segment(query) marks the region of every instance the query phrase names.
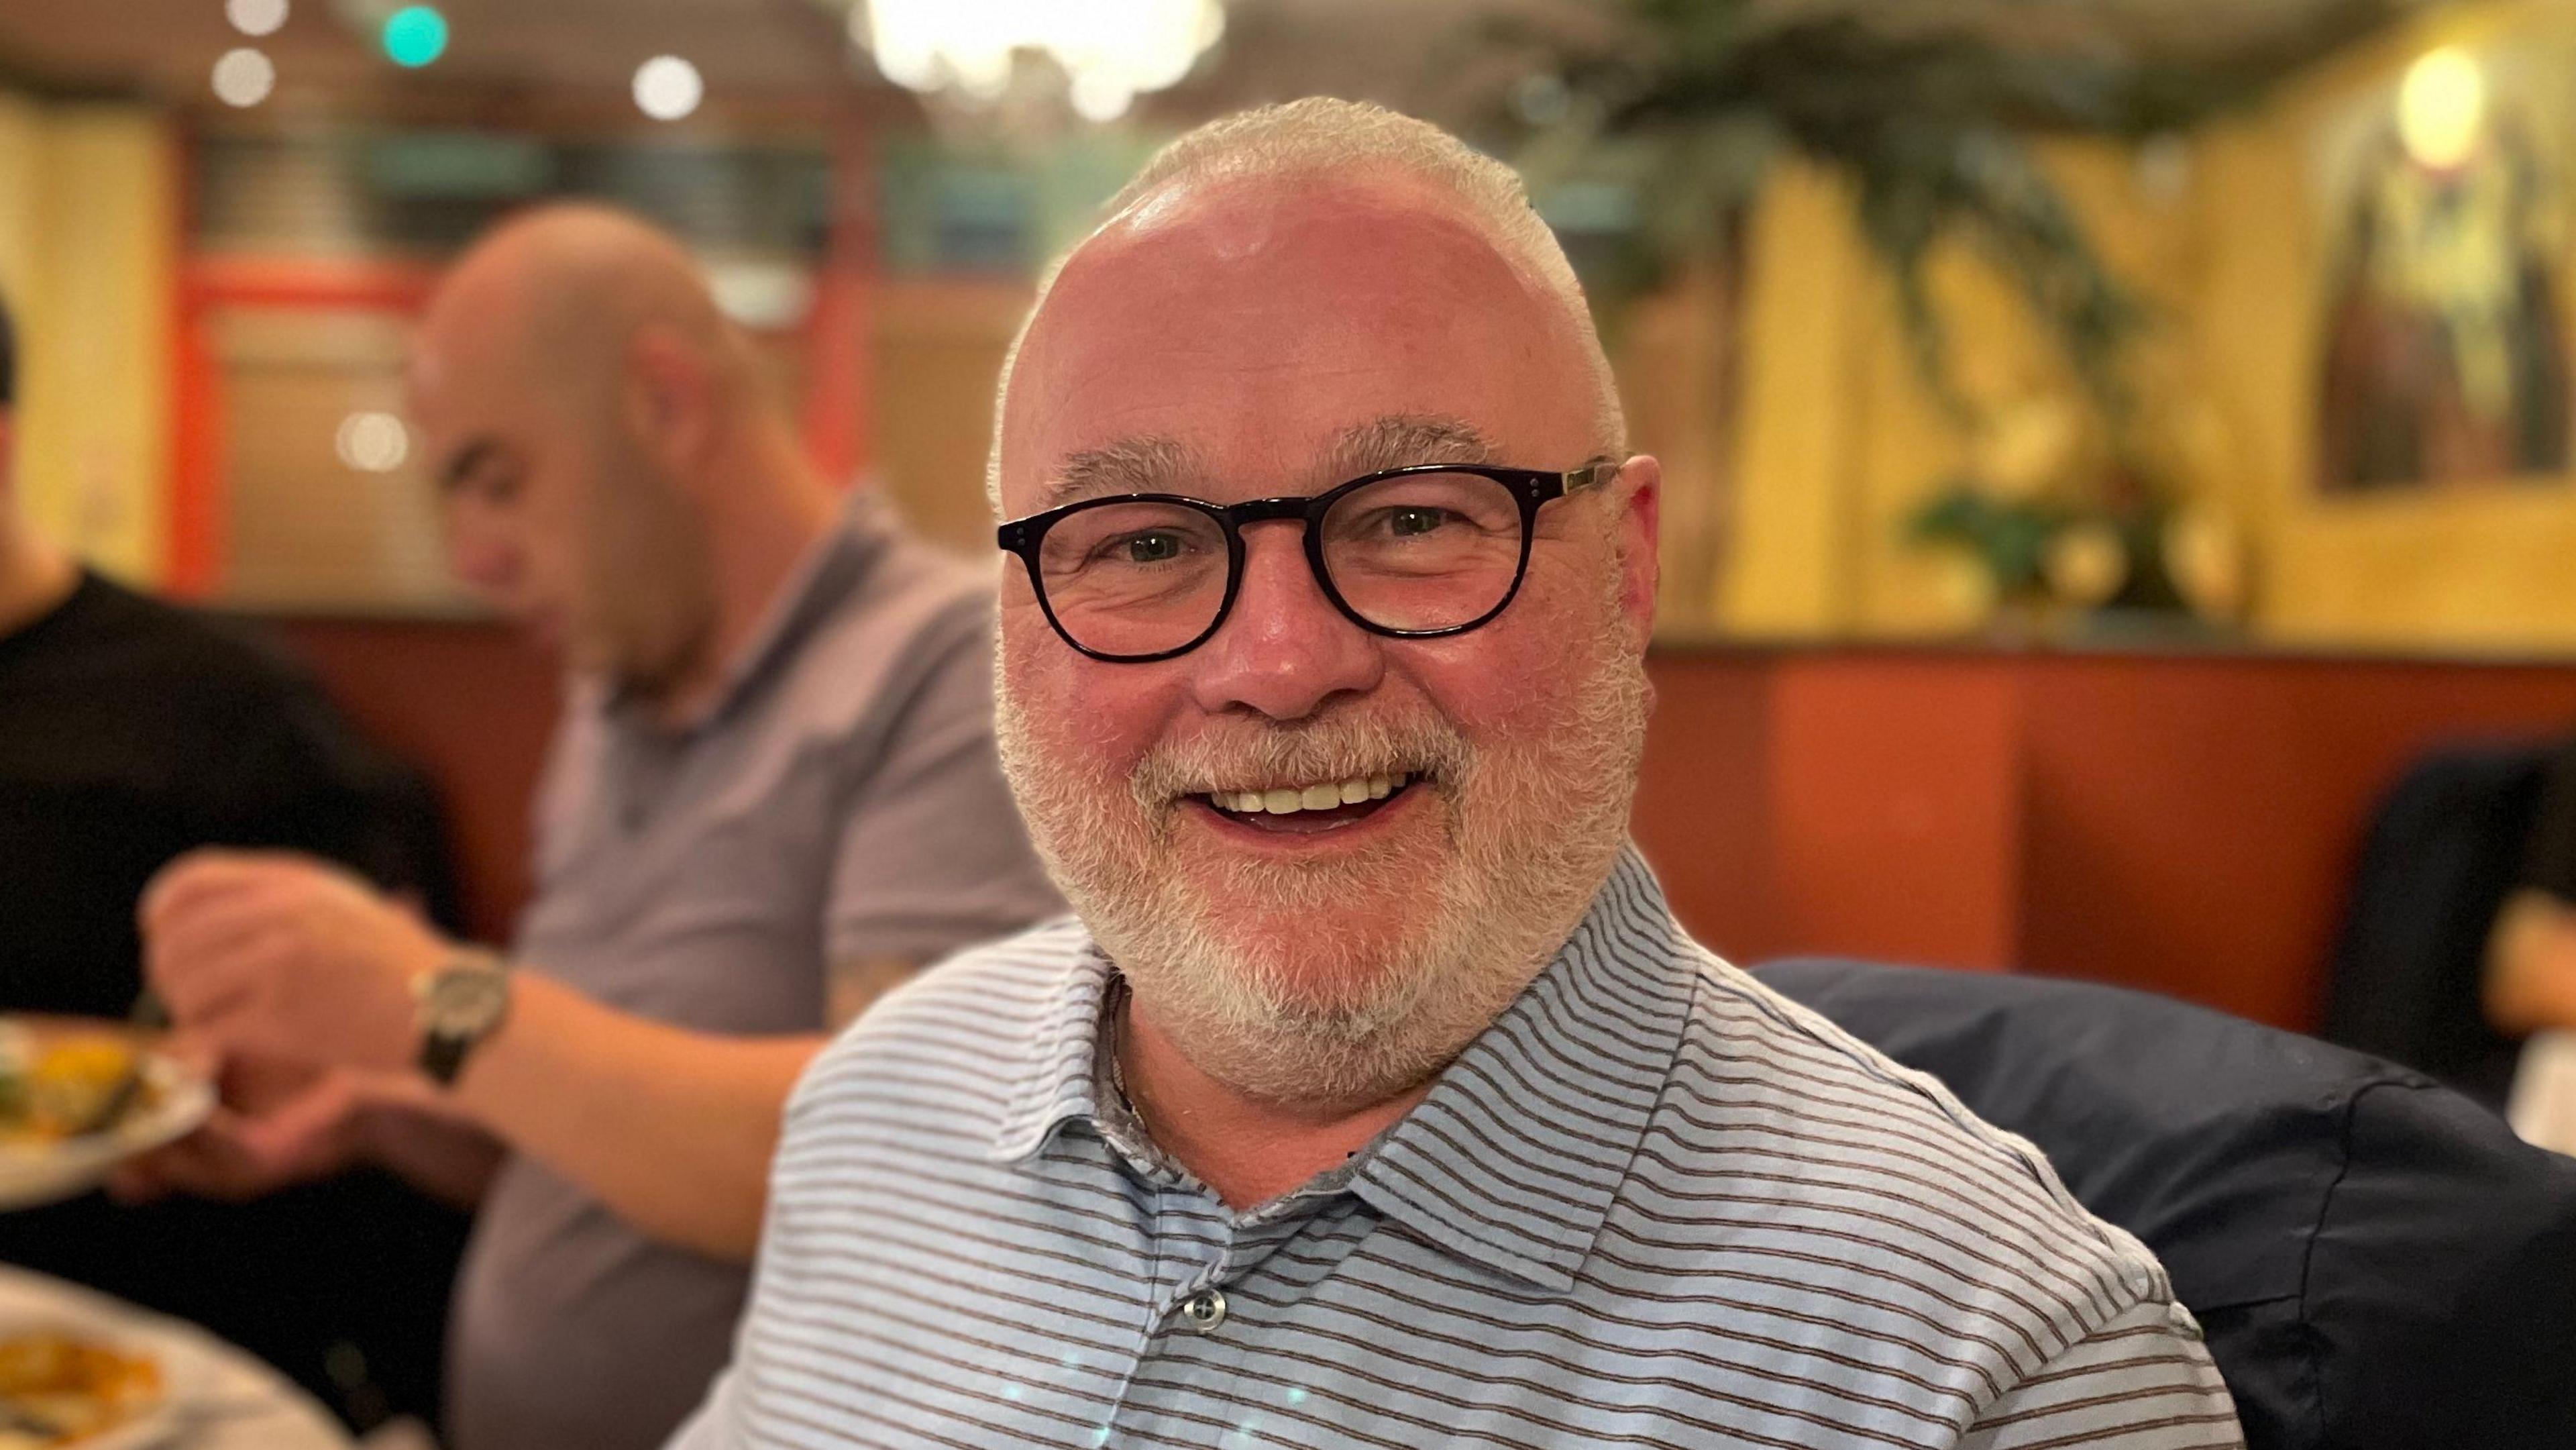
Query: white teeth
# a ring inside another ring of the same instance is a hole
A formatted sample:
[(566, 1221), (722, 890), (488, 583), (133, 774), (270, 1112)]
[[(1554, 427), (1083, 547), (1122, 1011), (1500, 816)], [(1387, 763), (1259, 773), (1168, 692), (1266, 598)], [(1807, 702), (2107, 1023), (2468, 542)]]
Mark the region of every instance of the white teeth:
[(1301, 811), (1327, 810), (1386, 798), (1404, 787), (1410, 777), (1400, 773), (1353, 777), (1342, 781), (1256, 791), (1213, 791), (1207, 798), (1219, 808), (1242, 814), (1291, 814)]

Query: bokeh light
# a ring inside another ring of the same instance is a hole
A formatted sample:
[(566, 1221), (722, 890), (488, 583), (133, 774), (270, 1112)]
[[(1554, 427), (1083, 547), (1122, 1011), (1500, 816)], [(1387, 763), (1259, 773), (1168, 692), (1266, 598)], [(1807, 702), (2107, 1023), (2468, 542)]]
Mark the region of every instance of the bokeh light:
[(425, 67), (438, 59), (448, 47), (449, 23), (440, 11), (429, 5), (410, 5), (396, 11), (385, 21), (381, 34), (382, 45), (386, 55), (397, 64), (409, 68)]
[(335, 439), (335, 450), (342, 463), (356, 471), (386, 474), (400, 468), (410, 455), (409, 434), (402, 420), (392, 414), (380, 411), (364, 411), (351, 413), (340, 422)]
[(283, 26), (289, 15), (289, 0), (226, 0), (225, 11), (228, 20), (240, 32), (251, 37), (263, 37), (274, 33)]
[(2398, 118), (2400, 137), (2409, 155), (2425, 167), (2447, 169), (2461, 165), (2473, 154), (2482, 129), (2486, 102), (2486, 81), (2476, 61), (2461, 49), (2443, 48), (2423, 56), (2407, 70), (2399, 91)]
[(243, 47), (230, 50), (217, 60), (212, 70), (211, 82), (215, 95), (227, 105), (245, 108), (258, 105), (272, 93), (276, 78), (275, 66), (266, 55), (257, 49)]
[(633, 94), (636, 104), (647, 116), (660, 121), (676, 121), (689, 115), (697, 109), (704, 95), (704, 84), (698, 69), (683, 57), (664, 55), (645, 61), (633, 77)]

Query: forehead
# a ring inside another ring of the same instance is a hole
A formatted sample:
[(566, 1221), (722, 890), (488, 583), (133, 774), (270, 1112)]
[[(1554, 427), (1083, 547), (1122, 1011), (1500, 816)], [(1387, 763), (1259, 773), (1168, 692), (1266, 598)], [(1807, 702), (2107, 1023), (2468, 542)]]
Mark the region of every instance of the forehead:
[(508, 397), (509, 390), (493, 386), (503, 368), (489, 339), (441, 322), (436, 316), (425, 318), (412, 339), (405, 376), (410, 411), (422, 424), (436, 429), (471, 425)]
[(1584, 450), (1590, 417), (1587, 381), (1565, 308), (1448, 203), (1400, 185), (1241, 183), (1151, 201), (1115, 221), (1069, 259), (1024, 342), (1007, 401), (1001, 452), (1005, 509), (1015, 511), (1037, 497), (1063, 458), (1142, 436), (1174, 440), (1251, 489), (1313, 465), (1352, 429), (1391, 415), (1459, 419), (1509, 461), (1571, 466)]
[(525, 387), (527, 299), (515, 279), (478, 259), (469, 259), (432, 298), (412, 336), (406, 379), (412, 411), (427, 426), (435, 428), (487, 424), (530, 403), (546, 390)]

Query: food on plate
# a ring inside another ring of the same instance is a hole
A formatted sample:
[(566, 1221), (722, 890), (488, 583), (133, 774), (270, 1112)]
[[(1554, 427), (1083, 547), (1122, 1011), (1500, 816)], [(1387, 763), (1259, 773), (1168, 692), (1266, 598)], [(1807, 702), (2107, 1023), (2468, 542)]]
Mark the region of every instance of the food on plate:
[(30, 1144), (41, 1145), (113, 1125), (114, 1120), (141, 1106), (146, 1096), (131, 1085), (139, 1050), (130, 1040), (111, 1031), (88, 1029), (43, 1032), (19, 1023), (0, 1023), (0, 1147)]
[(0, 1450), (48, 1450), (78, 1446), (153, 1411), (165, 1396), (162, 1372), (153, 1359), (67, 1331), (47, 1330), (0, 1335)]

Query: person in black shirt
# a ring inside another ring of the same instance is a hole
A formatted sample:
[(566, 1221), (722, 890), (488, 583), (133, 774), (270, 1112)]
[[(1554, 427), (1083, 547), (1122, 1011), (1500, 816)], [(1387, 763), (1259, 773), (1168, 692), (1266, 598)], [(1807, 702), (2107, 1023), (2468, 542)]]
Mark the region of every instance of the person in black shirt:
[(2505, 903), (2490, 934), (2483, 993), (2486, 1015), (2498, 1032), (2517, 1037), (2537, 1031), (2576, 1029), (2576, 740), (2571, 740), (2552, 764), (2520, 870), (2518, 886)]
[[(433, 831), (418, 830), (411, 779), (355, 739), (310, 680), (245, 633), (131, 591), (86, 570), (36, 532), (17, 509), (12, 469), (16, 353), (6, 311), (0, 311), (0, 1011), (125, 1018), (143, 985), (136, 902), (150, 876), (178, 854), (207, 844), (288, 847), (337, 859), (394, 887), (426, 892), (444, 883)], [(351, 1176), (250, 1206), (181, 1199), (127, 1208), (96, 1194), (48, 1208), (0, 1213), (0, 1262), (56, 1274), (194, 1321), (266, 1357), (356, 1418), (434, 1406), (438, 1334), (465, 1218), (379, 1176)]]

